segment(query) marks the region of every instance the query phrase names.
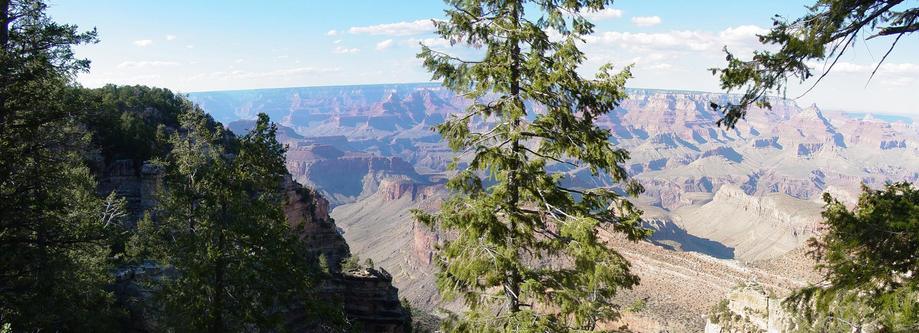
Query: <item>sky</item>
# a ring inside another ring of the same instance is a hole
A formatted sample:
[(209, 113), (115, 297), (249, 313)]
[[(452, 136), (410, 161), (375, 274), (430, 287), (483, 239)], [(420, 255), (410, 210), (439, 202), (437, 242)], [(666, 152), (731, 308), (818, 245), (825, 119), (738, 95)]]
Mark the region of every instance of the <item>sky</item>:
[[(49, 13), (57, 22), (75, 24), (84, 29), (97, 28), (101, 42), (77, 47), (77, 56), (92, 60), (91, 72), (80, 75), (77, 81), (90, 88), (110, 83), (152, 85), (184, 92), (308, 86), (426, 82), (432, 79), (415, 56), (422, 43), (447, 52), (468, 53), (464, 50), (450, 47), (433, 33), (431, 19), (441, 19), (446, 5), (438, 0), (234, 1), (203, 0), (199, 1), (49, 0)], [(590, 15), (597, 27), (582, 48), (588, 56), (579, 72), (590, 77), (602, 64), (633, 65), (634, 78), (627, 83), (628, 87), (721, 92), (718, 81), (707, 69), (725, 66), (723, 46), (743, 56), (763, 47), (754, 37), (770, 28), (774, 14), (792, 18), (805, 14), (808, 1), (782, 0), (696, 0), (620, 0), (608, 10)], [(792, 86), (785, 95), (803, 105), (816, 104), (823, 109), (882, 114), (919, 115), (919, 36), (909, 36), (909, 41), (901, 41), (869, 83), (870, 74), (892, 40), (858, 40), (853, 50), (847, 53), (825, 79), (809, 93), (800, 96), (814, 81)], [(814, 63), (817, 71), (825, 64)]]

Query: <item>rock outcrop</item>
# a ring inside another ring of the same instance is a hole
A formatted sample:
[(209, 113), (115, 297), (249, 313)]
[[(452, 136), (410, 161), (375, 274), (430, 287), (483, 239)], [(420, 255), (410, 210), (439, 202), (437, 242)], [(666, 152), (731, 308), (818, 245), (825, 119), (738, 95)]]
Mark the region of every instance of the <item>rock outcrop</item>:
[(775, 193), (762, 196), (752, 196), (746, 193), (740, 188), (733, 185), (722, 185), (710, 201), (700, 206), (686, 206), (670, 213), (677, 223), (692, 235), (717, 242), (734, 249), (732, 258), (749, 261), (776, 257), (801, 246), (816, 233), (820, 223), (820, 206), (814, 202), (792, 198), (786, 195)]
[(365, 332), (402, 332), (409, 328), (409, 315), (400, 302), (398, 291), (392, 284), (392, 277), (384, 270), (366, 270), (354, 272), (341, 269), (340, 262), (351, 255), (348, 244), (338, 231), (334, 222), (329, 216), (329, 202), (314, 191), (304, 188), (288, 178), (285, 183), (288, 195), (288, 203), (284, 209), (288, 220), (300, 234), (302, 239), (315, 256), (325, 256), (330, 266), (331, 278), (321, 282), (317, 292), (322, 300), (339, 302), (344, 306), (344, 310), (349, 319), (358, 323)]
[[(329, 202), (316, 192), (295, 182), (288, 175), (283, 184), (288, 197), (284, 210), (288, 220), (315, 257), (326, 256), (331, 270), (329, 278), (321, 281), (316, 293), (319, 298), (326, 302), (336, 302), (342, 304), (348, 319), (366, 332), (403, 332), (410, 328), (409, 315), (400, 302), (398, 291), (392, 284), (392, 277), (384, 270), (361, 273), (341, 271), (340, 262), (351, 255), (348, 244), (339, 232), (334, 222), (329, 216)], [(99, 181), (98, 192), (106, 194), (112, 191), (127, 199), (129, 213), (135, 217), (142, 216), (144, 211), (155, 206), (155, 191), (161, 185), (162, 171), (147, 162), (140, 163), (130, 160), (118, 160), (103, 168)], [(137, 282), (150, 279), (158, 279), (164, 274), (175, 274), (175, 272), (164, 272), (151, 261), (136, 266), (122, 267), (116, 274), (117, 285), (116, 290), (131, 312), (132, 326), (141, 331), (148, 319), (144, 314), (144, 307), (131, 300), (148, 299), (151, 295), (149, 291), (139, 286)], [(288, 328), (294, 331), (312, 332), (318, 330), (309, 322), (298, 321), (303, 317), (294, 315)]]
[(754, 282), (742, 284), (730, 292), (727, 297), (716, 306), (706, 319), (705, 333), (752, 333), (756, 332), (771, 333), (789, 332), (792, 325), (790, 316), (783, 310), (780, 299), (770, 296), (764, 287)]
[(323, 281), (319, 288), (318, 295), (324, 301), (338, 302), (343, 305), (345, 314), (355, 325), (354, 326), (364, 332), (385, 333), (398, 333), (410, 331), (411, 326), (409, 314), (403, 307), (398, 296), (398, 290), (393, 286), (391, 275), (384, 270), (365, 269), (360, 271), (339, 272), (335, 274), (333, 279)]
[(424, 178), (417, 173), (412, 165), (398, 157), (382, 157), (374, 154), (366, 153), (343, 152), (330, 145), (312, 144), (289, 148), (287, 159), (287, 168), (297, 181), (317, 189), (335, 205), (353, 202), (376, 192), (376, 187), (386, 178), (397, 177), (412, 180), (416, 182), (427, 182)]
[(128, 220), (132, 223), (142, 217), (143, 212), (151, 208), (156, 204), (155, 193), (162, 179), (162, 170), (153, 164), (129, 159), (119, 159), (106, 164), (100, 160), (95, 162), (93, 168), (98, 180), (97, 192), (101, 197), (113, 192), (126, 199), (127, 210), (132, 217)]
[(413, 305), (425, 310), (435, 310), (438, 306), (439, 298), (437, 294), (434, 278), (434, 270), (431, 262), (434, 248), (439, 236), (429, 228), (414, 221), (411, 212), (413, 208), (431, 210), (438, 207), (444, 195), (443, 184), (426, 185), (413, 183), (407, 180), (387, 179), (382, 182), (375, 193), (358, 202), (337, 206), (331, 214), (338, 221), (343, 221), (341, 227), (344, 231), (344, 236), (353, 246), (351, 250), (365, 258), (371, 258), (375, 264), (391, 272), (396, 286), (400, 289), (400, 296), (408, 299)]

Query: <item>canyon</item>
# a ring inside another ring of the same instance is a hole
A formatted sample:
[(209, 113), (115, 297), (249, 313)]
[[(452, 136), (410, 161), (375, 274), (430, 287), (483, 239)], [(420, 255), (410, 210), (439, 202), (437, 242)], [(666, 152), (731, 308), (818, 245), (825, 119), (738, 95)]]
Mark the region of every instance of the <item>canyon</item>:
[[(855, 203), (863, 185), (876, 188), (890, 181), (919, 181), (919, 125), (908, 119), (882, 120), (873, 117), (823, 110), (815, 105), (801, 107), (791, 100), (775, 99), (771, 109), (754, 108), (730, 131), (715, 124), (721, 115), (709, 109), (709, 103), (729, 101), (737, 96), (702, 92), (641, 89), (629, 89), (629, 98), (596, 122), (610, 130), (610, 141), (632, 154), (624, 166), (646, 189), (634, 202), (643, 209), (646, 226), (657, 231), (648, 241), (629, 242), (614, 234), (603, 234), (609, 245), (628, 258), (643, 284), (619, 294), (624, 313), (620, 323), (640, 332), (675, 331), (702, 331), (710, 309), (738, 292), (734, 288), (750, 281), (779, 296), (821, 278), (805, 253), (807, 240), (821, 233), (822, 196), (825, 192), (850, 205)], [(435, 210), (448, 194), (443, 185), (450, 172), (446, 166), (456, 156), (461, 163), (466, 156), (451, 153), (431, 127), (462, 111), (470, 102), (435, 84), (376, 85), (291, 88), (193, 93), (188, 96), (233, 131), (244, 131), (257, 113), (264, 112), (281, 125), (278, 138), (289, 146), (287, 166), (293, 178), (328, 199), (336, 234), (346, 239), (352, 253), (371, 259), (391, 276), (394, 287), (416, 307), (433, 313), (459, 308), (458, 304), (442, 304), (435, 287), (431, 253), (442, 235), (413, 221), (410, 209)], [(562, 173), (567, 186), (581, 188), (616, 185), (607, 178), (592, 176), (587, 168), (550, 163), (551, 171)], [(541, 112), (538, 105), (529, 105), (534, 112)]]

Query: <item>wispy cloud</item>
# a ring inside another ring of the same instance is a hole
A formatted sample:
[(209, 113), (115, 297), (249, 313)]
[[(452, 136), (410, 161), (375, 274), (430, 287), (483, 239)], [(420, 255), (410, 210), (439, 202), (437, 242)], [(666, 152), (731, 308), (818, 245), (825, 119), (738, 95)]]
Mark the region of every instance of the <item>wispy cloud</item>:
[(338, 46), (333, 49), (334, 54), (335, 53), (340, 54), (351, 54), (356, 53), (360, 51), (360, 49), (356, 48), (349, 48), (340, 46)]
[(753, 25), (746, 25), (735, 27), (730, 27), (716, 33), (697, 30), (685, 30), (654, 33), (607, 31), (584, 37), (589, 46), (601, 46), (608, 45), (619, 46), (634, 52), (663, 51), (683, 52), (690, 51), (710, 51), (725, 45), (732, 48), (737, 48), (743, 51), (760, 47), (756, 34), (766, 33), (766, 29)]
[(598, 21), (603, 20), (619, 18), (623, 16), (623, 11), (619, 9), (611, 8), (607, 8), (599, 11), (596, 11), (583, 13), (583, 16), (589, 19)]
[[(877, 68), (877, 73), (882, 74), (905, 75), (919, 75), (919, 64), (909, 63), (882, 63), (879, 68), (877, 63), (867, 64), (858, 64), (846, 62), (838, 62), (832, 67), (832, 71), (838, 73), (869, 73), (873, 71)], [(830, 63), (811, 62), (807, 65), (815, 70), (823, 71), (827, 69)]]
[(630, 18), (633, 24), (639, 27), (648, 27), (657, 25), (663, 22), (659, 16), (637, 16)]
[(730, 27), (719, 32), (719, 38), (724, 42), (728, 44), (735, 43), (745, 43), (751, 41), (756, 41), (756, 36), (766, 34), (770, 30), (754, 25), (741, 25), (743, 26)]
[(914, 84), (915, 81), (916, 83), (916, 79), (912, 77), (897, 77), (899, 78), (887, 79), (883, 80), (879, 83), (886, 85), (893, 86), (906, 86)]
[(177, 62), (167, 61), (124, 61), (117, 65), (117, 68), (124, 69), (150, 68), (153, 67), (166, 67), (177, 66), (181, 64)]
[(153, 44), (153, 41), (149, 39), (145, 39), (143, 40), (139, 40), (133, 41), (133, 44), (139, 47), (145, 47)]
[(338, 32), (335, 30), (330, 30), (325, 34), (328, 36), (334, 36), (338, 35)]
[(178, 37), (174, 35), (166, 35), (165, 38), (167, 41), (171, 41), (176, 39)]
[(683, 50), (702, 51), (707, 50), (715, 46), (717, 41), (714, 36), (708, 33), (697, 31), (674, 31), (663, 33), (644, 33), (622, 32), (612, 31), (614, 32), (605, 32), (590, 36), (586, 36), (585, 39), (589, 44), (603, 44), (620, 46), (633, 51), (672, 49), (673, 50)]
[(425, 19), (409, 22), (404, 21), (400, 22), (359, 27), (352, 27), (347, 31), (352, 34), (365, 34), (376, 35), (399, 36), (404, 36), (421, 34), (433, 32), (434, 30), (434, 26), (431, 19)]
[(161, 75), (157, 74), (146, 74), (142, 75), (138, 75), (126, 79), (126, 83), (133, 84), (149, 84), (157, 82), (157, 80), (161, 78)]
[(381, 51), (387, 49), (393, 45), (393, 40), (391, 39), (387, 39), (376, 44), (376, 50)]
[(885, 63), (881, 65), (880, 70), (890, 73), (907, 74), (919, 74), (919, 64), (909, 63)]
[(652, 70), (663, 71), (672, 69), (672, 65), (668, 63), (658, 63), (660, 64), (656, 64), (648, 66), (644, 66), (644, 68)]
[(401, 44), (406, 46), (417, 47), (419, 43), (429, 47), (449, 47), (451, 46), (448, 40), (441, 38), (426, 38), (422, 39), (414, 38), (410, 38), (401, 42)]

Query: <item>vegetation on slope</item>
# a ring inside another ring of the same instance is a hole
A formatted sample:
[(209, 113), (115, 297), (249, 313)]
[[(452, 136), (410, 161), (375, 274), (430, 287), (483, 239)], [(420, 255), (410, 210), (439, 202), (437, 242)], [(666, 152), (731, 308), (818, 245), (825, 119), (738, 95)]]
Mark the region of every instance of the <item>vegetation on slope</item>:
[(88, 61), (73, 58), (72, 45), (95, 42), (95, 32), (79, 32), (75, 26), (53, 23), (44, 14), (45, 5), (39, 1), (0, 1), (0, 325), (6, 324), (11, 330), (92, 331), (111, 329), (117, 312), (112, 306), (115, 297), (105, 288), (114, 280), (109, 271), (113, 265), (108, 254), (108, 241), (112, 234), (119, 231), (120, 203), (112, 197), (104, 198), (96, 196), (94, 179), (83, 162), (83, 151), (90, 141), (70, 106), (77, 93), (70, 85), (72, 76), (87, 69)]
[[(157, 304), (146, 321), (155, 325), (144, 329), (195, 331), (283, 330), (283, 317), (293, 304), (302, 304), (316, 282), (314, 268), (303, 245), (285, 220), (283, 205), (284, 148), (275, 138), (277, 128), (262, 114), (253, 132), (238, 138), (182, 97), (160, 88), (108, 86), (91, 90), (75, 86), (73, 76), (88, 69), (88, 61), (74, 58), (71, 46), (95, 41), (95, 32), (80, 33), (75, 26), (57, 24), (45, 16), (46, 5), (40, 0), (0, 1), (0, 133), (0, 249), (0, 328), (12, 331), (122, 331), (134, 327), (121, 303), (116, 305), (115, 272), (118, 265), (155, 260), (165, 274), (148, 282)], [(146, 214), (139, 232), (132, 230), (124, 200), (115, 193), (96, 194), (97, 183), (86, 162), (104, 168), (114, 160), (134, 160), (134, 171), (146, 160), (154, 160), (164, 171), (164, 181), (157, 196), (158, 204)], [(133, 238), (125, 253), (124, 239)]]
[(908, 183), (896, 183), (879, 190), (865, 188), (856, 207), (850, 210), (842, 203), (825, 194), (826, 208), (823, 215), (827, 230), (824, 235), (811, 243), (812, 253), (826, 276), (823, 283), (798, 290), (784, 302), (786, 306), (796, 316), (803, 331), (840, 332), (864, 331), (911, 332), (919, 328), (919, 280), (915, 275), (919, 262), (919, 190)]

